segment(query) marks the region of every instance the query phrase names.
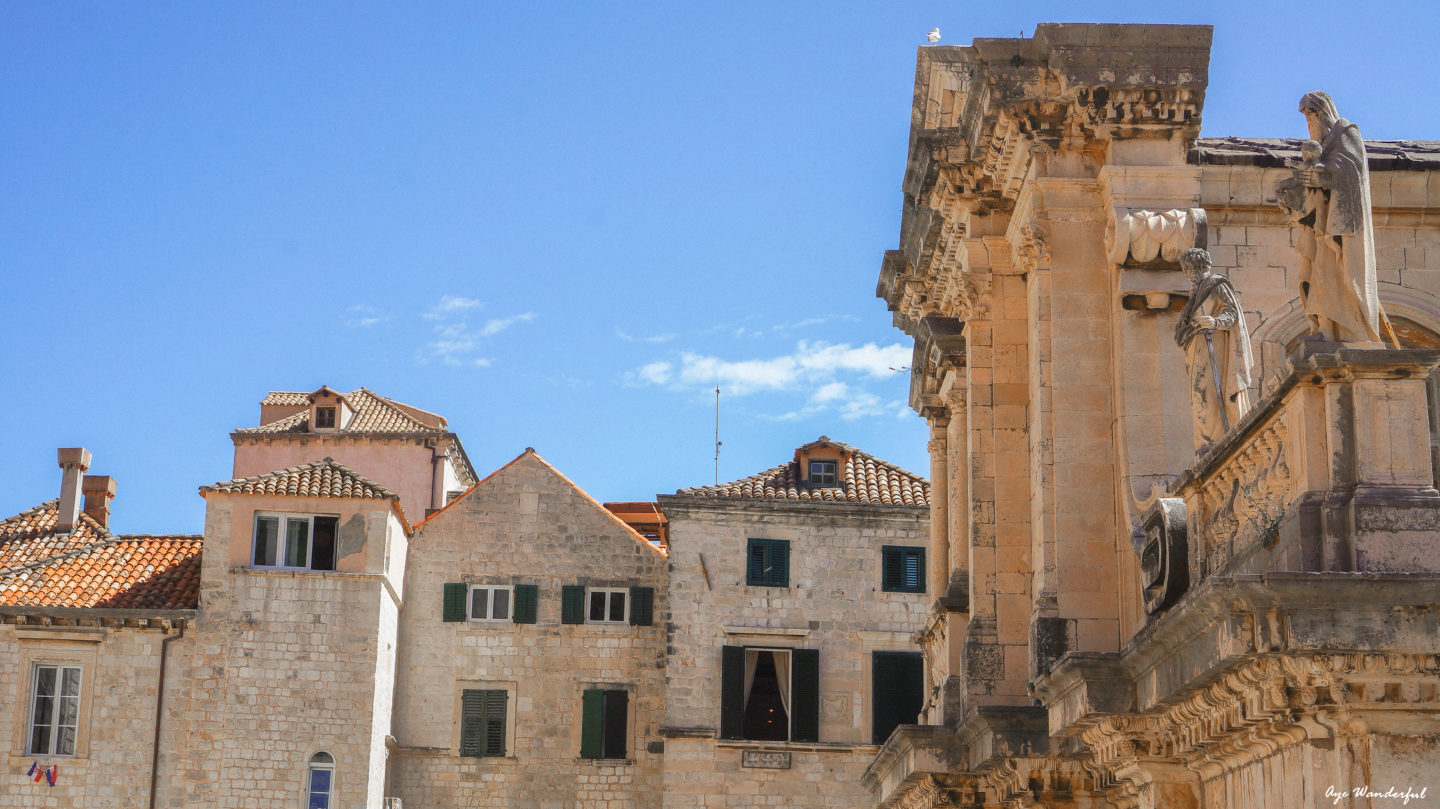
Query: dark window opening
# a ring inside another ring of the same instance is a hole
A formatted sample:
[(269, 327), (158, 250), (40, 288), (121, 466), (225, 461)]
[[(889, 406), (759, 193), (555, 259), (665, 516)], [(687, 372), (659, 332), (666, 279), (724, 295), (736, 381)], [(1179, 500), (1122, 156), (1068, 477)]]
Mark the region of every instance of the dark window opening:
[(789, 737), (789, 716), (786, 706), (789, 694), (788, 675), (782, 687), (777, 669), (775, 652), (761, 650), (749, 652), (753, 657), (753, 664), (748, 659), (746, 664), (754, 666), (753, 680), (751, 679), (743, 720), (743, 734), (746, 739), (764, 741), (787, 741)]
[(336, 537), (338, 526), (338, 518), (318, 516), (313, 519), (313, 544), (310, 569), (329, 571), (335, 569), (336, 557)]
[(884, 546), (882, 550), (882, 590), (889, 592), (906, 592), (921, 593), (925, 591), (925, 549), (920, 547)]
[(336, 407), (317, 407), (315, 413), (315, 428), (334, 428), (336, 420)]

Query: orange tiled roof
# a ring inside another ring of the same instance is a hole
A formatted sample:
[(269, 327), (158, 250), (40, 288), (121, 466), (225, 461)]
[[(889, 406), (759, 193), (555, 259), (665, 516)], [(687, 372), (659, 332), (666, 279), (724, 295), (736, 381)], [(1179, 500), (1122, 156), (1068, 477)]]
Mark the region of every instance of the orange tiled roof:
[[(344, 428), (334, 432), (347, 433), (429, 434), (445, 433), (444, 420), (436, 416), (439, 426), (427, 424), (406, 412), (410, 407), (378, 395), (363, 387), (342, 395), (355, 410), (355, 414)], [(309, 433), (310, 410), (306, 409), (256, 427), (242, 428), (234, 431), (240, 434)], [(275, 391), (262, 400), (262, 405), (304, 406), (310, 403), (310, 393)]]
[(112, 535), (82, 511), (76, 530), (63, 535), (55, 531), (59, 502), (54, 500), (0, 522), (0, 606), (33, 606), (150, 609), (196, 609), (198, 602), (202, 540), (199, 536), (170, 536)]
[(201, 487), (200, 492), (218, 492), (250, 494), (283, 495), (305, 497), (326, 497), (399, 500), (400, 496), (329, 457), (322, 460), (246, 478), (235, 479)]
[(677, 495), (712, 498), (773, 501), (826, 502), (877, 505), (929, 506), (930, 486), (925, 479), (848, 445), (822, 438), (821, 441), (842, 450), (845, 458), (839, 477), (840, 484), (832, 487), (810, 485), (802, 473), (798, 457), (788, 462), (748, 477), (717, 485), (688, 488), (677, 491)]

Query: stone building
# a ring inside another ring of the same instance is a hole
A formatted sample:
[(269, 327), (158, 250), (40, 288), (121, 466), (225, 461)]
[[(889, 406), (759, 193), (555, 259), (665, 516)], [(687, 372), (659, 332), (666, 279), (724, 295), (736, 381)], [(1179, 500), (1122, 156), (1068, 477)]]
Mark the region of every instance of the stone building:
[(897, 724), (913, 721), (921, 702), (923, 674), (912, 636), (924, 623), (930, 600), (926, 578), (929, 488), (924, 480), (850, 446), (824, 437), (797, 449), (791, 459), (761, 473), (729, 483), (682, 490), (658, 500), (669, 523), (671, 628), (666, 669), (664, 807), (797, 806), (863, 807), (871, 801), (858, 779), (877, 747)]
[[(1366, 792), (1440, 787), (1440, 636), (1435, 609), (1440, 574), (1440, 496), (1434, 487), (1435, 398), (1426, 399), (1440, 321), (1440, 143), (1362, 141), (1322, 93), (1305, 96), (1294, 133), (1314, 139), (1199, 138), (1212, 34), (1209, 26), (1039, 25), (1033, 38), (979, 39), (969, 46), (919, 49), (899, 249), (886, 253), (877, 290), (915, 346), (910, 404), (930, 423), (934, 527), (929, 555), (947, 587), (920, 639), (929, 665), (944, 683), (928, 697), (924, 725), (901, 727), (873, 760), (864, 777), (877, 806), (1370, 807)], [(1222, 331), (1248, 341), (1244, 371), (1222, 379), (1214, 348)], [(1327, 323), (1345, 297), (1362, 303), (1344, 316), (1379, 334), (1326, 342)], [(1182, 351), (1176, 340), (1194, 339), (1211, 354)], [(1320, 285), (1344, 279), (1322, 305)]]
[(407, 602), (400, 623), (400, 683), (397, 689), (391, 791), (406, 807), (659, 806), (661, 783), (660, 726), (663, 718), (667, 608), (666, 557), (655, 547), (529, 449), (418, 525), (411, 542)]
[(442, 416), (381, 396), (363, 388), (342, 394), (324, 386), (313, 392), (272, 391), (262, 400), (259, 426), (234, 430), (230, 435), (235, 447), (233, 478), (243, 478), (330, 457), (354, 469), (370, 470), (372, 477), (399, 495), (406, 513), (416, 520), (445, 505), (449, 497), (474, 484), (477, 478), (462, 445)]

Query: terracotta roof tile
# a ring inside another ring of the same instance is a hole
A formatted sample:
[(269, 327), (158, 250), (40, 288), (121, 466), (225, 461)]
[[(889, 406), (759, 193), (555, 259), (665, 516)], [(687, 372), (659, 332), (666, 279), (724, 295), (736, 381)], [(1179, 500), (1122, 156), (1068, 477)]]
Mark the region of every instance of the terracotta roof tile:
[(0, 606), (36, 606), (151, 609), (196, 609), (198, 602), (202, 540), (199, 536), (112, 536), (82, 512), (77, 530), (62, 535), (54, 530), (58, 515), (58, 501), (50, 501), (0, 523)]
[(929, 506), (930, 486), (925, 479), (848, 445), (822, 438), (824, 442), (841, 449), (845, 454), (845, 461), (839, 475), (840, 485), (831, 487), (811, 485), (806, 480), (796, 459), (748, 477), (717, 485), (680, 489), (677, 495), (726, 499), (808, 502), (826, 502), (879, 505)]
[(331, 458), (327, 457), (322, 460), (246, 478), (235, 479), (201, 487), (200, 492), (216, 492), (296, 496), (303, 497), (327, 497), (400, 500), (398, 495)]
[[(406, 413), (397, 403), (363, 388), (343, 394), (356, 412), (345, 428), (332, 432), (341, 433), (442, 434), (445, 428), (428, 425)], [(310, 410), (306, 409), (256, 427), (242, 428), (234, 431), (240, 434), (309, 433)], [(307, 405), (311, 395), (292, 392), (271, 392), (261, 403), (267, 405)]]

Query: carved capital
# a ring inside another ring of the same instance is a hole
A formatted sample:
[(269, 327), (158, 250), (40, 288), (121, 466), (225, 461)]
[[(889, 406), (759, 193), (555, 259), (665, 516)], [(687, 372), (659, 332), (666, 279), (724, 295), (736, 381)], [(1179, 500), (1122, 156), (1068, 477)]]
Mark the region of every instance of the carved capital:
[(1157, 212), (1144, 209), (1114, 208), (1111, 212), (1105, 235), (1108, 259), (1114, 264), (1121, 266), (1171, 269), (1178, 268), (1179, 257), (1187, 249), (1194, 247), (1205, 248), (1208, 242), (1206, 213), (1203, 208), (1174, 209)]
[(1030, 272), (1041, 266), (1050, 266), (1050, 254), (1047, 230), (1039, 224), (1033, 222), (1026, 224), (1019, 229), (1016, 239), (1011, 245), (1012, 263), (1023, 271)]

